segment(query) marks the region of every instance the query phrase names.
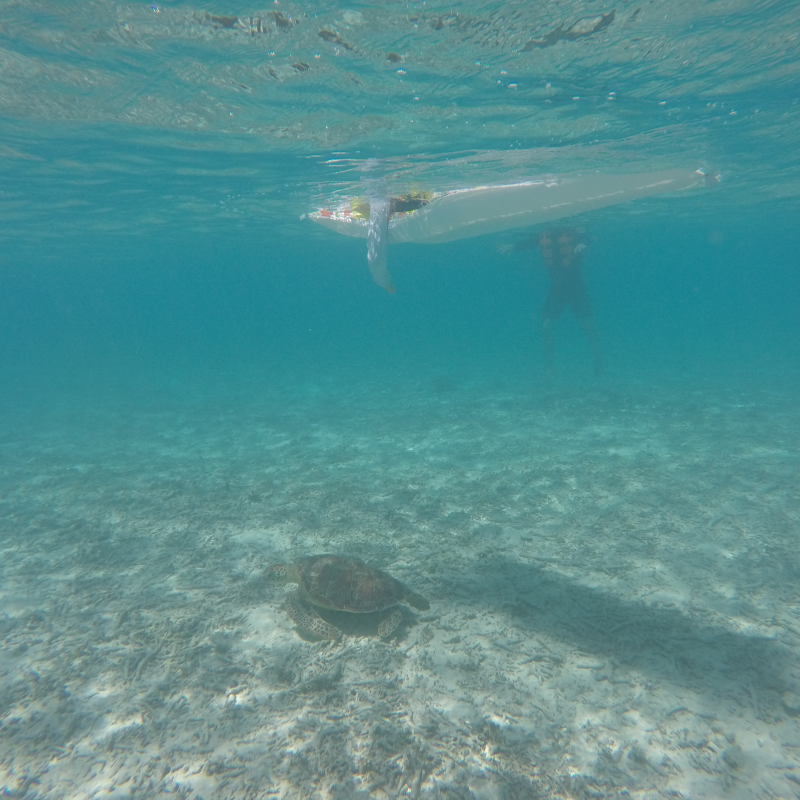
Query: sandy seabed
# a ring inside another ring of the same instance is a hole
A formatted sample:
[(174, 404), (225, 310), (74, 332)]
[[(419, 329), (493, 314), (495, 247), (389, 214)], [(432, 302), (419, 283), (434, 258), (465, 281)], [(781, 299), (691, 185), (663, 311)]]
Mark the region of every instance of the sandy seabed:
[[(800, 798), (800, 409), (791, 391), (678, 384), (553, 388), (549, 391), (474, 387), (444, 375), (411, 387), (304, 387), (188, 403), (65, 409), (5, 415), (0, 441), (0, 785), (13, 798), (161, 797), (222, 798), (446, 798), (454, 800), (532, 798)], [(260, 573), (270, 563), (322, 552), (354, 554), (392, 573), (429, 599), (431, 611), (404, 610), (404, 621), (390, 640), (350, 634), (334, 644), (301, 640), (282, 606), (288, 588), (263, 585)]]

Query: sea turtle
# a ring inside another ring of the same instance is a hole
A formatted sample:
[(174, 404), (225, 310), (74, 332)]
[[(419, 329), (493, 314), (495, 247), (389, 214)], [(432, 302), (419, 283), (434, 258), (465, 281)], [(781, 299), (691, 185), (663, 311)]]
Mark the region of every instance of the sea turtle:
[(272, 565), (264, 573), (265, 580), (278, 583), (298, 583), (298, 590), (287, 598), (287, 612), (299, 629), (325, 639), (338, 639), (341, 634), (339, 628), (322, 618), (314, 607), (361, 614), (385, 611), (378, 626), (378, 634), (383, 637), (389, 636), (398, 626), (402, 618), (398, 603), (406, 603), (420, 610), (429, 610), (429, 603), (398, 580), (354, 557), (325, 554), (303, 558), (296, 562)]

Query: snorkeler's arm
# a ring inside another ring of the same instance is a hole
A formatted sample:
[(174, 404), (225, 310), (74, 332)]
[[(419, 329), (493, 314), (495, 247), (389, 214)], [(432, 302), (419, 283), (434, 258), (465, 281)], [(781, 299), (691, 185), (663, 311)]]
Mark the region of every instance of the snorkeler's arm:
[(530, 237), (530, 238), (518, 241), (512, 244), (505, 243), (497, 246), (497, 252), (503, 254), (511, 254), (521, 252), (538, 246), (539, 242), (537, 237)]
[(573, 251), (578, 254), (587, 249), (591, 242), (590, 236), (584, 231), (579, 229), (575, 233), (575, 239), (576, 243)]

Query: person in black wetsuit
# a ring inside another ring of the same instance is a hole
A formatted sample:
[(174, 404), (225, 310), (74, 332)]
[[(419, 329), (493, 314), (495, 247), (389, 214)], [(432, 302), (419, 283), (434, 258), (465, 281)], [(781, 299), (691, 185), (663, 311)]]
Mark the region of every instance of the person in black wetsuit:
[(550, 278), (550, 290), (542, 310), (542, 331), (546, 373), (549, 377), (554, 371), (554, 342), (555, 326), (565, 306), (569, 305), (585, 332), (593, 353), (595, 373), (600, 374), (603, 370), (602, 354), (582, 270), (583, 252), (588, 244), (588, 237), (576, 228), (565, 227), (549, 229), (536, 236), (518, 242), (512, 245), (501, 245), (498, 250), (504, 253), (515, 253), (538, 246)]

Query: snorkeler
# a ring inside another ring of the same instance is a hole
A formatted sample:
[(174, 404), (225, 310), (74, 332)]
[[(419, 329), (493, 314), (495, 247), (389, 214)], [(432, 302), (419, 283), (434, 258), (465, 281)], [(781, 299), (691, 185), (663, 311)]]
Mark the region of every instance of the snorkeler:
[(584, 251), (588, 244), (588, 237), (576, 228), (559, 228), (547, 230), (537, 236), (520, 241), (515, 244), (500, 245), (497, 251), (509, 254), (539, 246), (550, 280), (550, 290), (542, 311), (542, 332), (546, 374), (551, 377), (554, 372), (554, 342), (555, 326), (565, 306), (569, 305), (585, 332), (593, 353), (595, 374), (603, 373), (603, 361), (588, 294), (581, 269)]

